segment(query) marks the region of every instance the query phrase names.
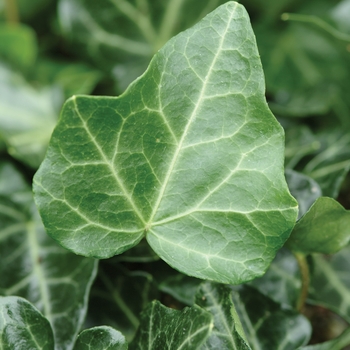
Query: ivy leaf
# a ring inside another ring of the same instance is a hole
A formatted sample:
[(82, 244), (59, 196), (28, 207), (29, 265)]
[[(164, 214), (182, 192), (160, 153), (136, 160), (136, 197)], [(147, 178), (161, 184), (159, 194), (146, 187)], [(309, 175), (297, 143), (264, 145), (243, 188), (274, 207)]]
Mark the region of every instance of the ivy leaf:
[(350, 300), (349, 296), (350, 284), (349, 268), (350, 264), (350, 246), (347, 246), (339, 252), (328, 258), (315, 254), (312, 256), (314, 261), (314, 270), (312, 274), (310, 293), (308, 297), (308, 302), (328, 308), (332, 310), (339, 315), (341, 315), (346, 321), (350, 323)]
[(214, 318), (214, 327), (205, 345), (200, 349), (204, 349), (247, 350), (251, 349), (246, 340), (243, 329), (238, 317), (235, 319), (232, 314), (236, 314), (231, 295), (233, 291), (225, 285), (206, 282), (201, 284), (196, 296), (196, 304), (212, 314)]
[(278, 250), (285, 242), (296, 220), (297, 204), (288, 192), (283, 171), (283, 130), (268, 109), (264, 95), (264, 78), (254, 36), (244, 7), (234, 2), (227, 2), (190, 29), (170, 40), (155, 56), (145, 74), (133, 83), (120, 98), (94, 97), (74, 97), (65, 104), (58, 124), (54, 132), (47, 155), (35, 177), (34, 188), (37, 203), (48, 233), (65, 247), (79, 254), (101, 258), (106, 258), (121, 253), (135, 245), (145, 236), (153, 250), (170, 265), (187, 274), (200, 278), (235, 284), (241, 283), (263, 274)]
[(99, 326), (101, 327), (96, 327), (85, 330), (80, 333), (75, 343), (74, 350), (127, 350), (128, 348), (125, 338), (120, 332), (110, 327), (104, 326)]
[(35, 307), (26, 300), (19, 297), (10, 296), (6, 297), (0, 297), (0, 343), (1, 349), (19, 349), (42, 350), (54, 350), (54, 340), (52, 330), (48, 321)]
[(234, 304), (241, 321), (249, 343), (253, 350), (269, 350), (273, 349), (286, 350), (293, 350), (308, 343), (311, 335), (311, 326), (309, 322), (303, 315), (299, 314), (293, 309), (287, 309), (262, 294), (254, 288), (247, 286), (243, 286), (237, 290), (234, 290), (232, 295)]
[(317, 253), (331, 254), (338, 251), (349, 243), (350, 239), (350, 212), (344, 209), (338, 202), (331, 198), (325, 197), (319, 197), (306, 214), (297, 222), (287, 243), (290, 249), (296, 251), (306, 254), (313, 253)]
[(176, 349), (190, 350), (195, 349), (199, 349), (206, 340), (210, 333), (213, 327), (211, 314), (196, 305), (190, 308), (187, 307), (180, 311), (168, 308), (164, 306), (156, 300), (148, 305), (141, 315), (141, 323), (135, 338), (129, 346), (130, 350)]
[(91, 292), (87, 317), (89, 324), (93, 323), (94, 325), (107, 324), (121, 331), (128, 342), (134, 337), (139, 324), (139, 314), (152, 300), (159, 299), (159, 293), (156, 285), (153, 280), (152, 275), (143, 271), (128, 271), (119, 264), (111, 264), (111, 260), (100, 261), (98, 275)]
[(30, 189), (13, 166), (4, 162), (0, 167), (0, 252), (0, 295), (17, 295), (26, 298), (38, 308), (50, 322), (55, 336), (55, 349), (69, 350), (73, 348), (74, 339), (80, 330), (86, 314), (89, 291), (97, 269), (97, 261), (75, 255), (57, 245), (45, 232), (34, 204)]

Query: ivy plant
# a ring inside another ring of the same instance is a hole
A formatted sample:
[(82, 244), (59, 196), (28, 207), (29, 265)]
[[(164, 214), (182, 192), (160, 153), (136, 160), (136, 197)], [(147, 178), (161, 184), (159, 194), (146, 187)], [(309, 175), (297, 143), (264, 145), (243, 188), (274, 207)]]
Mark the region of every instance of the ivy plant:
[[(285, 0), (282, 5), (269, 1), (263, 6), (253, 2), (173, 0), (162, 1), (116, 0), (96, 2), (85, 0), (36, 2), (37, 15), (24, 2), (11, 0), (0, 12), (7, 20), (0, 25), (0, 107), (0, 132), (2, 155), (0, 169), (0, 349), (95, 350), (139, 349), (340, 350), (350, 344), (349, 211), (345, 209), (349, 167), (347, 104), (340, 92), (348, 63), (343, 57), (350, 46), (347, 23), (340, 14), (350, 9), (346, 0), (333, 7), (294, 4), (292, 0)], [(326, 332), (318, 329), (314, 319), (322, 314), (335, 320)], [(309, 60), (321, 50), (311, 39), (318, 43), (325, 54), (314, 70)], [(318, 73), (326, 63), (336, 62), (338, 69), (330, 70), (322, 78)], [(33, 23), (45, 14), (54, 20), (37, 28)], [(57, 51), (70, 57), (65, 62), (52, 57)], [(57, 31), (66, 49), (56, 46)], [(283, 13), (287, 9), (305, 14)], [(29, 183), (33, 175), (33, 194)], [(269, 44), (279, 37), (274, 48)]]

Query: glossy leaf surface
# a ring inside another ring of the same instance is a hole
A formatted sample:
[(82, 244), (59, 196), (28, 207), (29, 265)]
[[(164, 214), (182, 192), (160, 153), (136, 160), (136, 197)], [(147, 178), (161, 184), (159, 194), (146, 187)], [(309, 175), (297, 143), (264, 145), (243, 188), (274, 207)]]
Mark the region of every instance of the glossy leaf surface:
[(3, 349), (34, 350), (54, 350), (54, 340), (52, 330), (48, 321), (35, 307), (26, 300), (22, 298), (13, 296), (5, 297), (0, 297), (0, 348)]
[(264, 79), (254, 37), (247, 14), (242, 6), (233, 2), (229, 2), (217, 9), (195, 26), (169, 41), (155, 56), (145, 74), (133, 83), (120, 98), (74, 97), (66, 103), (52, 138), (46, 158), (35, 177), (36, 200), (48, 233), (66, 247), (79, 254), (103, 258), (119, 254), (137, 244), (144, 235), (155, 252), (173, 267), (196, 277), (228, 283), (241, 283), (262, 274), (288, 236), (296, 217), (296, 203), (288, 192), (283, 173), (283, 131), (267, 107), (264, 95)]
[(204, 349), (247, 350), (251, 349), (246, 340), (242, 326), (238, 318), (235, 321), (234, 316), (236, 312), (231, 298), (232, 290), (224, 285), (207, 282), (201, 284), (196, 296), (196, 304), (212, 314), (214, 319), (214, 327), (206, 343), (201, 349)]
[(92, 282), (97, 268), (97, 261), (77, 256), (57, 245), (45, 232), (38, 214), (34, 205), (30, 189), (21, 176), (10, 164), (6, 163), (0, 165), (0, 257), (0, 295), (17, 295), (26, 298), (38, 308), (50, 322), (55, 335), (55, 349), (67, 350), (72, 348), (75, 337), (80, 330), (85, 317), (87, 306), (87, 300)]
[(245, 286), (233, 292), (233, 302), (239, 315), (249, 343), (253, 350), (269, 350), (273, 349), (286, 350), (294, 350), (303, 345), (307, 344), (311, 335), (311, 326), (306, 318), (292, 309), (285, 309), (279, 304), (273, 301), (259, 292), (254, 288)]
[(104, 326), (92, 328), (82, 331), (79, 335), (74, 346), (74, 350), (127, 350), (128, 348), (125, 338), (120, 332), (110, 327)]
[(316, 201), (306, 214), (297, 222), (287, 243), (290, 249), (307, 254), (310, 253), (318, 253), (331, 254), (338, 251), (349, 243), (350, 239), (350, 212), (346, 210), (336, 201), (327, 197), (320, 197)]
[(201, 345), (205, 342), (213, 326), (213, 322), (211, 314), (197, 306), (187, 307), (181, 311), (168, 308), (162, 305), (157, 300), (148, 305), (141, 315), (141, 323), (137, 333), (129, 348), (131, 350), (176, 349), (181, 349), (185, 350), (200, 349)]

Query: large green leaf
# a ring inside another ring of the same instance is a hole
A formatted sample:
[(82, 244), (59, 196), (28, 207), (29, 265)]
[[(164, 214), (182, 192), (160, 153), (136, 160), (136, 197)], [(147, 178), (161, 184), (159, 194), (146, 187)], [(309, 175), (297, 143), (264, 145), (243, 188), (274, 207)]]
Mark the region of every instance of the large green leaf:
[(0, 297), (0, 348), (4, 350), (16, 349), (21, 350), (54, 350), (54, 340), (52, 330), (48, 321), (37, 309), (26, 300), (19, 297), (10, 296), (8, 297)]
[(79, 254), (101, 258), (106, 258), (124, 251), (135, 245), (145, 236), (153, 249), (166, 262), (189, 275), (227, 283), (240, 283), (262, 274), (287, 238), (296, 218), (297, 204), (288, 192), (283, 173), (283, 130), (268, 109), (264, 95), (264, 79), (254, 37), (247, 14), (242, 6), (233, 2), (229, 2), (216, 10), (191, 29), (172, 39), (155, 56), (145, 74), (139, 79), (119, 98), (95, 97), (74, 97), (64, 106), (59, 123), (54, 132), (46, 158), (35, 177), (34, 184), (36, 200), (48, 233), (66, 247)]
[(196, 297), (196, 304), (200, 306), (205, 310), (213, 314), (214, 322), (214, 327), (207, 341), (201, 349), (206, 349), (245, 350), (249, 350), (251, 349), (246, 340), (243, 329), (238, 316), (235, 319), (236, 313), (231, 297), (232, 291), (228, 286), (220, 284), (216, 284), (208, 282), (203, 282), (199, 288)]
[(58, 246), (45, 232), (34, 204), (29, 186), (25, 183), (18, 172), (9, 163), (0, 165), (0, 257), (0, 295), (16, 295), (24, 297), (34, 304), (50, 322), (55, 335), (55, 349), (67, 350), (72, 348), (75, 337), (80, 330), (86, 314), (88, 297), (91, 285), (96, 273), (97, 261), (77, 256)]
[(347, 245), (350, 241), (350, 212), (344, 209), (338, 202), (331, 198), (325, 197), (319, 197), (309, 210), (296, 224), (288, 241), (288, 246), (291, 250), (301, 252), (306, 254), (313, 253), (318, 253), (331, 254), (336, 252)]
[(211, 314), (196, 305), (190, 308), (187, 307), (181, 311), (171, 309), (161, 305), (157, 300), (148, 305), (141, 315), (141, 323), (137, 333), (134, 339), (130, 345), (130, 350), (177, 349), (188, 350), (199, 349), (206, 340), (210, 333), (213, 327), (213, 322)]
[(123, 335), (119, 332), (110, 327), (102, 326), (85, 330), (79, 334), (75, 345), (73, 350), (124, 350), (128, 349), (128, 346)]
[(284, 350), (294, 350), (303, 345), (307, 344), (311, 335), (311, 327), (308, 321), (303, 315), (299, 314), (294, 310), (285, 308), (263, 295), (254, 288), (248, 286), (244, 286), (232, 292), (233, 302), (242, 322), (249, 344), (253, 350), (269, 350), (273, 349)]

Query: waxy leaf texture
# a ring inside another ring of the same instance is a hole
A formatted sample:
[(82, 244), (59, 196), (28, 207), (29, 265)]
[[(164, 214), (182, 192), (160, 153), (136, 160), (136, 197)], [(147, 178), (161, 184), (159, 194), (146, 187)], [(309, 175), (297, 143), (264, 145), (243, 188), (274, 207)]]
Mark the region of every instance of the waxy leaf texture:
[(150, 245), (159, 256), (173, 267), (189, 275), (225, 283), (241, 283), (259, 276), (266, 270), (278, 249), (284, 244), (296, 220), (297, 204), (288, 192), (283, 173), (284, 134), (281, 127), (268, 109), (264, 94), (264, 78), (254, 35), (245, 8), (234, 2), (227, 2), (190, 29), (171, 39), (153, 58), (145, 74), (131, 84), (125, 93), (118, 98), (74, 96), (65, 104), (58, 124), (53, 134), (46, 157), (35, 177), (34, 186), (36, 201), (48, 233), (65, 247), (81, 255), (106, 258), (119, 254), (136, 245), (145, 235)]

